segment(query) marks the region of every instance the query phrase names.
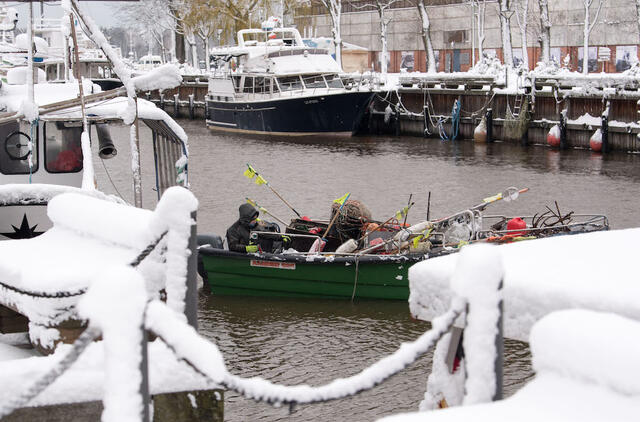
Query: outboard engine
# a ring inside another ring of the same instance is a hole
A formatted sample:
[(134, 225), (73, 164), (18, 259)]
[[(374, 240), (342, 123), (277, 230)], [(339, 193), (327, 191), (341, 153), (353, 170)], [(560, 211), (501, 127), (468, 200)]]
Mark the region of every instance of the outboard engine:
[(100, 158), (105, 159), (114, 158), (117, 154), (117, 150), (115, 147), (109, 132), (108, 125), (104, 123), (96, 123), (96, 130), (98, 138), (99, 146), (98, 151)]

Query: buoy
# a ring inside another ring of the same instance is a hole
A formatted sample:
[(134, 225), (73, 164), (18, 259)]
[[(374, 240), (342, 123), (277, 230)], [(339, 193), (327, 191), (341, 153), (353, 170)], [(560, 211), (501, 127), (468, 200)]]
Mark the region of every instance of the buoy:
[(350, 253), (356, 250), (358, 246), (357, 242), (353, 239), (350, 239), (344, 243), (339, 247), (337, 248), (336, 253), (336, 254), (345, 253)]
[(596, 152), (601, 152), (602, 148), (602, 133), (600, 128), (599, 127), (591, 137), (589, 143), (592, 150)]
[(521, 218), (517, 217), (512, 219), (508, 221), (507, 226), (508, 235), (517, 236), (522, 236), (526, 234), (527, 225), (525, 221)]
[(558, 125), (554, 125), (550, 130), (547, 136), (547, 144), (553, 147), (559, 147), (560, 145), (560, 129)]
[(477, 126), (474, 131), (474, 141), (480, 143), (486, 143), (487, 139), (487, 131), (486, 118), (487, 117), (483, 116), (480, 122)]

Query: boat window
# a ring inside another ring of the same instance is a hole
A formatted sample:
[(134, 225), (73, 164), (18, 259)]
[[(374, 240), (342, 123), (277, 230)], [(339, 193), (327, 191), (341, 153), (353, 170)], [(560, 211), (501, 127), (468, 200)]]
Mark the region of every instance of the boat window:
[(240, 84), (241, 77), (239, 76), (234, 76), (230, 79), (232, 79), (234, 87), (237, 93), (238, 92), (241, 90), (239, 89), (241, 85)]
[(255, 93), (269, 93), (269, 80), (268, 78), (260, 77), (256, 77), (255, 80)]
[[(33, 130), (34, 138), (32, 144), (32, 150), (29, 149), (29, 140), (32, 139), (31, 134), (31, 126), (25, 122), (11, 122), (0, 126), (0, 141), (3, 145), (0, 149), (0, 172), (4, 174), (26, 174), (35, 173), (38, 169), (38, 128), (36, 125)], [(29, 163), (31, 160), (31, 168)]]
[(330, 88), (344, 88), (343, 82), (342, 81), (339, 76), (334, 74), (335, 75), (327, 75), (325, 76), (327, 84)]
[(303, 86), (299, 76), (293, 76), (289, 77), (279, 77), (277, 78), (279, 86), (281, 91), (285, 91), (298, 90), (303, 88)]
[(44, 127), (45, 149), (45, 167), (48, 172), (55, 173), (77, 172), (83, 169), (83, 158), (81, 144), (82, 126), (75, 125), (71, 127), (68, 123), (58, 122), (46, 122)]
[(243, 92), (246, 93), (253, 93), (254, 82), (254, 78), (253, 77), (245, 76), (244, 79)]
[(322, 76), (320, 75), (315, 75), (311, 76), (308, 76), (303, 78), (304, 85), (308, 88), (312, 89), (313, 88), (326, 88), (326, 85), (324, 80)]

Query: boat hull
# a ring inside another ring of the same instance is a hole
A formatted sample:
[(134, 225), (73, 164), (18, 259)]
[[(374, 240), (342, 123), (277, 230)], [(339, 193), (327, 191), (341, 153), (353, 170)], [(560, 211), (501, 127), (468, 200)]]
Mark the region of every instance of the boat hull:
[(353, 297), (363, 299), (407, 300), (409, 296), (408, 269), (413, 263), (426, 259), (426, 255), (404, 256), (368, 256), (359, 258), (357, 262), (354, 257), (317, 258), (312, 260), (301, 256), (292, 256), (272, 254), (244, 254), (206, 247), (199, 248), (200, 273), (209, 285), (213, 294), (273, 297), (305, 297), (349, 299)]
[(215, 100), (211, 96), (207, 101), (207, 126), (212, 129), (238, 132), (283, 135), (337, 134), (344, 135), (351, 135), (356, 131), (363, 116), (374, 94), (370, 92), (344, 92), (344, 93), (274, 99), (274, 100), (250, 102), (230, 102)]

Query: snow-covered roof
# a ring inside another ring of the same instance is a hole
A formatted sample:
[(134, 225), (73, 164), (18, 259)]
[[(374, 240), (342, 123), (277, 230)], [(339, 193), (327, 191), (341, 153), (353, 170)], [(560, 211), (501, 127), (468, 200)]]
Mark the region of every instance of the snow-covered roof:
[(428, 413), (420, 412), (390, 416), (381, 420), (385, 422), (452, 421), (542, 421), (572, 421), (581, 422), (620, 421), (636, 421), (640, 412), (640, 348), (640, 322), (609, 313), (604, 313), (582, 310), (569, 310), (551, 313), (533, 326), (530, 342), (533, 367), (536, 372), (535, 378), (508, 399), (490, 403), (435, 410)]
[[(580, 308), (615, 313), (640, 321), (640, 278), (635, 266), (637, 258), (637, 240), (640, 236), (640, 228), (554, 237), (496, 246), (502, 256), (504, 268), (504, 329), (506, 337), (527, 341), (532, 325), (550, 312), (563, 309)], [(412, 314), (420, 319), (431, 320), (448, 309), (452, 296), (450, 284), (460, 254), (451, 255), (429, 259), (414, 265), (409, 269), (410, 291), (409, 303)]]

